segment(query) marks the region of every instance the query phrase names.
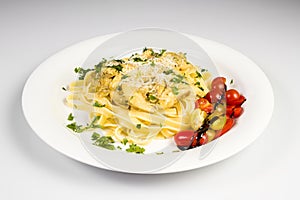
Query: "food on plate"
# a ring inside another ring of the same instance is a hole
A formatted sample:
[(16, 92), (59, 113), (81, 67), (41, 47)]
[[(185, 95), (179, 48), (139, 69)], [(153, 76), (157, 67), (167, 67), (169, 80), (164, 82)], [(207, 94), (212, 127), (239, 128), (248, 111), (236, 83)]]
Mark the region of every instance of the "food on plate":
[[(222, 77), (214, 78), (210, 85), (207, 87), (212, 89), (202, 98), (197, 99), (195, 103), (195, 108), (194, 113), (198, 113), (203, 110), (207, 116), (201, 126), (199, 124), (195, 118), (191, 118), (192, 123), (193, 121), (199, 126), (193, 126), (194, 130), (183, 130), (178, 133), (174, 138), (175, 142), (180, 150), (184, 150), (192, 148), (203, 145), (221, 136), (230, 130), (234, 126), (237, 119), (242, 115), (244, 110), (242, 105), (247, 99), (242, 95), (235, 89), (231, 89), (227, 90), (226, 78)], [(195, 115), (199, 118), (199, 114)]]
[[(78, 80), (71, 83), (64, 89), (70, 92), (65, 101), (67, 106), (88, 112), (91, 121), (85, 126), (79, 125), (75, 122), (67, 125), (68, 128), (78, 133), (85, 131), (93, 131), (100, 128), (106, 132), (104, 137), (95, 132), (92, 137), (94, 144), (111, 150), (115, 150), (114, 142), (115, 140), (123, 144), (128, 142), (131, 146), (125, 151), (139, 153), (143, 153), (145, 149), (137, 145), (146, 145), (157, 139), (166, 139), (174, 137), (175, 142), (179, 148), (183, 150), (202, 145), (222, 135), (232, 127), (235, 121), (243, 112), (242, 104), (247, 99), (234, 89), (227, 90), (226, 79), (222, 77), (214, 78), (211, 82), (211, 75), (208, 71), (190, 63), (184, 53), (177, 53), (164, 50), (157, 52), (150, 48), (146, 48), (140, 53), (136, 53), (128, 57), (108, 60), (104, 59), (92, 69), (75, 68), (75, 72), (79, 75)], [(68, 120), (73, 121), (75, 117), (70, 114)]]

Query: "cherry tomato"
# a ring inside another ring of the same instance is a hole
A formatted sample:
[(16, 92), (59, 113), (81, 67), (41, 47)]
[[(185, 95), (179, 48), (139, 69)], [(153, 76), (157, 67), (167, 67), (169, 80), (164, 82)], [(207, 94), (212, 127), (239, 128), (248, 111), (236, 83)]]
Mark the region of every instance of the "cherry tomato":
[(237, 118), (241, 116), (244, 110), (242, 107), (237, 107), (233, 109), (233, 114), (231, 115), (235, 118)]
[(220, 137), (221, 136), (231, 129), (234, 125), (235, 121), (234, 119), (227, 117), (227, 120), (223, 128), (220, 133)]
[(193, 141), (197, 134), (192, 130), (183, 130), (185, 131), (181, 131), (177, 133), (174, 137), (175, 142), (178, 147), (179, 148), (183, 150), (184, 150), (188, 149), (191, 145)]
[(211, 113), (212, 109), (213, 111), (213, 106), (207, 99), (203, 98), (199, 98), (195, 103), (195, 107), (198, 108), (202, 109), (201, 110), (206, 112), (207, 113)]
[(197, 136), (196, 138), (195, 136), (192, 142), (191, 147), (196, 147), (198, 142), (197, 140)]
[(199, 141), (200, 145), (203, 145), (207, 143), (208, 142), (208, 138), (205, 132), (200, 139)]
[(231, 90), (226, 91), (226, 100), (228, 105), (237, 105), (235, 104), (233, 103), (238, 100), (240, 97), (240, 96), (239, 92), (234, 89), (229, 89)]
[(241, 96), (236, 100), (231, 103), (236, 106), (241, 106), (246, 100), (246, 99), (243, 95), (239, 95)]
[(211, 100), (211, 93), (209, 91), (204, 98), (206, 99), (211, 103), (212, 103)]
[(227, 105), (226, 110), (226, 115), (229, 117), (231, 117), (233, 113), (235, 106), (233, 105)]

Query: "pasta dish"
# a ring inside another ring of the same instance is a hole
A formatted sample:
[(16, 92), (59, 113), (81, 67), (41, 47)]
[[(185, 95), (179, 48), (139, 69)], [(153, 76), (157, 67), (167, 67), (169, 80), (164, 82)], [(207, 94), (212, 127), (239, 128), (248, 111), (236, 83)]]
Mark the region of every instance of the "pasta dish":
[(164, 139), (172, 137), (181, 130), (196, 129), (200, 127), (204, 122), (207, 116), (206, 112), (199, 110), (197, 120), (193, 119), (196, 100), (205, 96), (209, 91), (210, 74), (205, 70), (198, 67), (189, 62), (184, 53), (177, 53), (164, 50), (157, 52), (150, 48), (145, 48), (142, 53), (137, 53), (125, 58), (108, 60), (104, 59), (92, 69), (88, 69), (76, 68), (75, 71), (80, 75), (79, 79), (69, 84), (68, 89), (70, 93), (66, 98), (66, 104), (70, 107), (88, 112), (90, 117), (91, 121), (96, 118), (92, 123), (105, 131), (106, 135), (114, 137), (117, 140), (122, 141), (125, 137), (130, 142), (142, 145), (148, 144), (155, 139)]

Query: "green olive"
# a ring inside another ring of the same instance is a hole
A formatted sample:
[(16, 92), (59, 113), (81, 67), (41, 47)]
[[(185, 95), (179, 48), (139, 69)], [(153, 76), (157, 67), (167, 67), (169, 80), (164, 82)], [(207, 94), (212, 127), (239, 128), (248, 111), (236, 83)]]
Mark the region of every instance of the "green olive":
[(213, 118), (212, 122), (210, 126), (211, 129), (216, 130), (221, 130), (224, 126), (226, 122), (226, 117), (224, 116), (218, 116), (220, 117)]

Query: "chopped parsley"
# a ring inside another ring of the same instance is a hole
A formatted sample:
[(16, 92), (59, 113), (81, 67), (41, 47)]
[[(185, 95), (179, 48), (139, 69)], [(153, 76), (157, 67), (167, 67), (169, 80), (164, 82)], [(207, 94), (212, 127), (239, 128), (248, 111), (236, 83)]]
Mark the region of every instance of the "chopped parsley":
[(124, 145), (126, 145), (128, 143), (128, 139), (126, 138), (122, 138), (124, 139), (120, 142)]
[(172, 74), (174, 73), (172, 69), (162, 72), (167, 75)]
[(204, 88), (200, 86), (201, 87), (197, 87), (201, 90), (204, 91)]
[(175, 95), (178, 95), (179, 93), (179, 89), (176, 87), (174, 86), (170, 89), (172, 89), (172, 93)]
[(107, 61), (105, 58), (102, 58), (102, 61), (98, 63), (98, 64), (94, 66), (96, 72), (101, 72), (102, 67), (104, 67)]
[(141, 129), (141, 124), (137, 124), (136, 127), (136, 128)]
[(81, 133), (82, 132), (90, 129), (101, 128), (101, 126), (99, 125), (94, 124), (100, 119), (100, 116), (96, 116), (89, 125), (88, 123), (87, 126), (78, 125), (76, 124), (78, 123), (74, 122), (70, 124), (66, 125), (66, 127), (77, 133)]
[(158, 55), (159, 57), (163, 55), (166, 51), (166, 49), (161, 49), (160, 53)]
[(230, 84), (233, 84), (233, 79), (231, 79), (230, 82)]
[(123, 75), (121, 78), (122, 80), (128, 78), (130, 76), (126, 75)]
[(199, 81), (195, 83), (196, 86), (200, 86), (200, 82)]
[(65, 87), (62, 87), (62, 90), (67, 91)]
[(178, 75), (174, 75), (176, 76), (170, 80), (171, 82), (178, 83), (186, 83), (183, 81), (184, 77), (184, 76), (177, 74)]
[(118, 71), (118, 72), (122, 71), (123, 68), (120, 64), (118, 65), (107, 66), (108, 68), (112, 68)]
[(92, 105), (95, 107), (101, 107), (99, 108), (104, 107), (105, 107), (105, 104), (99, 104), (99, 102), (98, 101), (94, 101), (96, 102)]
[(208, 70), (206, 69), (201, 69), (201, 72), (206, 72)]
[(200, 74), (197, 70), (196, 73), (198, 78), (202, 78), (201, 72)]
[(143, 60), (142, 58), (138, 57), (134, 57), (133, 60), (135, 62), (143, 62), (147, 61), (147, 59)]
[(160, 127), (164, 127), (163, 126), (160, 122)]
[(102, 136), (99, 134), (95, 132), (94, 132), (91, 138), (94, 142), (93, 145), (95, 145), (99, 147), (105, 148), (109, 150), (114, 150), (116, 149), (114, 145), (111, 143), (114, 143), (115, 142), (111, 136)]
[(116, 147), (120, 150), (121, 150), (123, 149), (119, 146)]
[(85, 129), (81, 127), (83, 126), (81, 125), (77, 125), (76, 122), (74, 122), (72, 123), (67, 125), (66, 127), (70, 129), (74, 132), (79, 133), (83, 132)]
[(155, 64), (153, 60), (150, 65), (153, 67), (154, 65), (155, 67)]
[(77, 73), (79, 75), (78, 79), (79, 77), (79, 80), (83, 80), (86, 74), (90, 71), (92, 71), (92, 69), (84, 69), (80, 67), (76, 67), (74, 70), (76, 74)]
[(72, 121), (74, 119), (74, 115), (73, 117), (72, 113), (69, 114), (67, 119), (70, 121)]
[(129, 148), (126, 149), (127, 152), (139, 154), (143, 154), (145, 151), (145, 149), (144, 148), (139, 146), (136, 144), (130, 144)]
[(181, 151), (179, 150), (173, 150), (172, 152), (174, 153), (179, 152)]
[(165, 153), (163, 152), (156, 152), (157, 155), (161, 155)]
[(153, 95), (149, 93), (147, 93), (146, 96), (148, 101), (152, 102), (153, 103), (154, 103), (158, 101), (157, 97), (156, 97)]

